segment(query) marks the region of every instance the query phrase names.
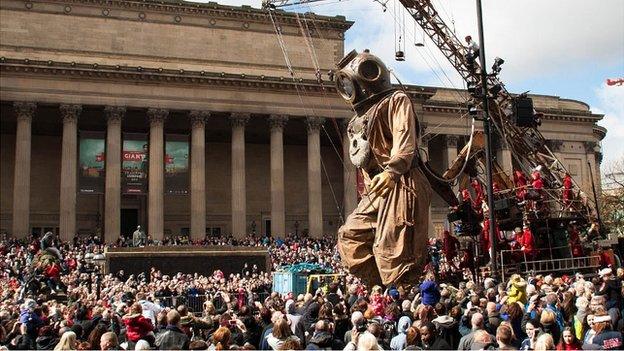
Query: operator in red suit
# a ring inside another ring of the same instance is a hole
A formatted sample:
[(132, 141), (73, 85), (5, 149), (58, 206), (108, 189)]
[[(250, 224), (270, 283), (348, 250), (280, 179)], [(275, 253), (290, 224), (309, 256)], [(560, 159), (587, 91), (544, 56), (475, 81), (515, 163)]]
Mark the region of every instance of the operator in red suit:
[(525, 199), (526, 194), (527, 190), (527, 180), (525, 174), (520, 170), (516, 170), (514, 173), (514, 181), (516, 189), (516, 197), (518, 201), (524, 201)]
[(564, 190), (563, 191), (563, 201), (566, 208), (570, 205), (572, 198), (572, 194), (573, 196), (572, 190), (573, 184), (571, 176), (567, 173), (566, 173), (564, 178), (563, 181)]
[(521, 243), (521, 249), (524, 253), (528, 259), (532, 259), (536, 253), (534, 236), (529, 226), (526, 223), (523, 228), (523, 231)]

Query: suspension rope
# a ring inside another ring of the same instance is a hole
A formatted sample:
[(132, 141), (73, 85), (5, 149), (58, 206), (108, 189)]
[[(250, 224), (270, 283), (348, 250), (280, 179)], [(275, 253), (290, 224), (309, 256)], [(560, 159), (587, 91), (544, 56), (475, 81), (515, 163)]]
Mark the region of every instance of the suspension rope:
[[(299, 100), (301, 105), (305, 110), (305, 104), (299, 90), (298, 84), (292, 64), (288, 55), (286, 47), (283, 40), (281, 31), (279, 30), (271, 10), (269, 10), (269, 14), (270, 18), (275, 30), (278, 41), (288, 69), (294, 83)], [(322, 160), (322, 155), (320, 158), (323, 170), (325, 174), (328, 179), (328, 183), (338, 212), (342, 221), (344, 221), (341, 208), (338, 203), (335, 194), (332, 183), (329, 180), (329, 176)], [(338, 152), (334, 145), (334, 149), (339, 156), (339, 160), (344, 165), (344, 161)], [(311, 107), (312, 113), (315, 117), (318, 117), (313, 107)], [(329, 137), (331, 145), (333, 145), (332, 137)], [(323, 125), (322, 129), (329, 135)], [(302, 92), (307, 95), (304, 87)], [(306, 112), (306, 117), (310, 117), (307, 114)], [(304, 32), (302, 29), (302, 35)]]

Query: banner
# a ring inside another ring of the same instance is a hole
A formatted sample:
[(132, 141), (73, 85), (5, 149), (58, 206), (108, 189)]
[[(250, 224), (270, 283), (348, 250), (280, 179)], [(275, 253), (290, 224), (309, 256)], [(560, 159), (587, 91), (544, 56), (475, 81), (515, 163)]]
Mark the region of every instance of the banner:
[(146, 194), (147, 190), (148, 164), (148, 142), (145, 134), (124, 134), (122, 157), (122, 194)]
[(80, 132), (79, 151), (79, 192), (82, 194), (101, 194), (104, 192), (105, 180), (105, 134), (101, 132)]
[(185, 195), (189, 193), (189, 146), (188, 137), (184, 135), (167, 135), (165, 145), (165, 193), (172, 195)]

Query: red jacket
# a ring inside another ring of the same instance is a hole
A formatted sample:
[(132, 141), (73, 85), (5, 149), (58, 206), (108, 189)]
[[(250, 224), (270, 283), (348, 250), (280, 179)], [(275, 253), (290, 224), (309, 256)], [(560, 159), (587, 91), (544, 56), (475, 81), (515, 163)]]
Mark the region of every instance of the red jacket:
[(48, 265), (45, 269), (45, 273), (46, 277), (51, 278), (58, 278), (60, 275), (60, 270), (61, 272), (59, 265), (56, 263), (52, 263), (54, 264)]
[(131, 341), (136, 342), (142, 338), (146, 335), (151, 331), (153, 331), (153, 326), (150, 319), (145, 318), (145, 317), (141, 315), (133, 318), (128, 318), (124, 317), (123, 321), (126, 326), (127, 339)]
[(533, 235), (530, 229), (529, 228), (525, 228), (523, 232), (522, 238), (522, 242), (521, 243), (524, 248), (524, 252), (527, 254), (531, 254), (534, 253), (535, 249), (535, 244)]

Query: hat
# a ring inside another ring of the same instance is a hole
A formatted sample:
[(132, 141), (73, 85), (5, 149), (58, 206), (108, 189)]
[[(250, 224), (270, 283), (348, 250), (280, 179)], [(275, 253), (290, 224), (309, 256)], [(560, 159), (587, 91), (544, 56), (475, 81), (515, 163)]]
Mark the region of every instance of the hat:
[(400, 295), (399, 291), (396, 289), (393, 289), (389, 290), (389, 296), (393, 298), (391, 299), (398, 300), (400, 296)]
[(33, 310), (37, 307), (37, 303), (35, 300), (31, 299), (26, 299), (23, 304), (22, 307), (22, 308), (30, 311), (35, 311)]
[(600, 269), (599, 273), (598, 273), (600, 277), (603, 277), (607, 275), (611, 275), (613, 273), (611, 268), (605, 268), (601, 270)]
[(607, 314), (608, 315), (600, 316), (595, 316), (594, 319), (594, 323), (609, 322), (611, 322), (611, 316)]

